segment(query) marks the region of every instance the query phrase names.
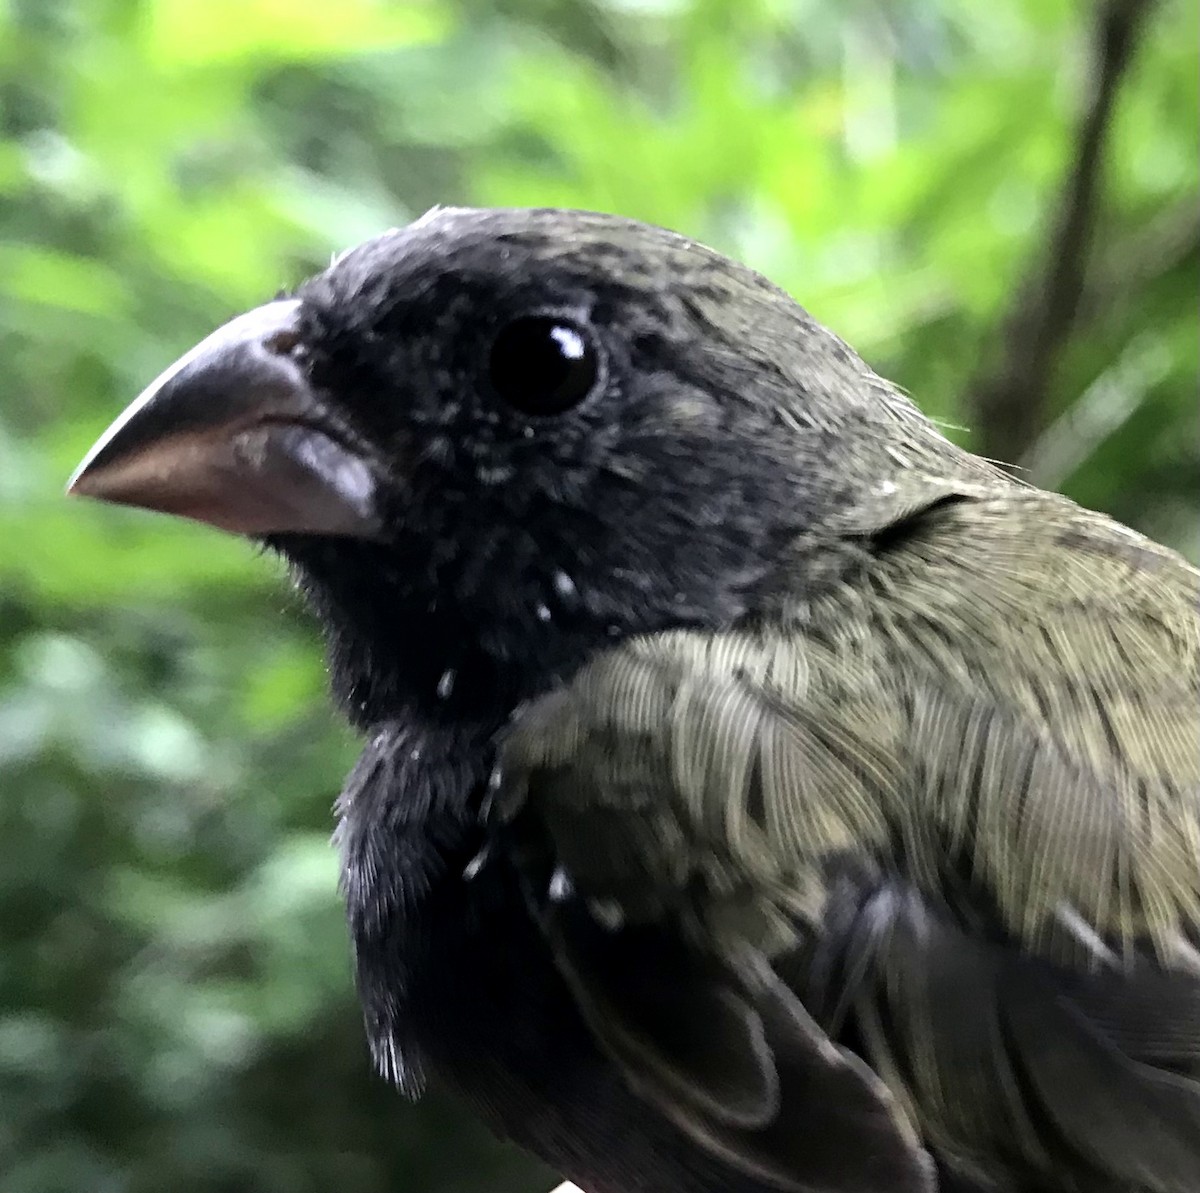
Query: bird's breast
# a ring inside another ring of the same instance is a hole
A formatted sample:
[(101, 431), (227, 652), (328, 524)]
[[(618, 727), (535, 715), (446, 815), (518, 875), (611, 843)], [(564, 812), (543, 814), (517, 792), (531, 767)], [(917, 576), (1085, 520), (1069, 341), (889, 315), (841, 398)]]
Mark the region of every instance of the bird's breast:
[(480, 865), (478, 818), (430, 804), (423, 817), (383, 818), (370, 839), (389, 856), (343, 856), (358, 871), (345, 882), (364, 1013), (373, 1052), (385, 1075), (416, 1090), (424, 1073), (451, 1089), (502, 1136), (510, 1138), (592, 1193), (772, 1193), (769, 1189), (701, 1151), (630, 1089), (623, 1076), (597, 1047), (554, 964), (547, 944), (528, 914), (516, 874), (502, 853), (492, 851)]

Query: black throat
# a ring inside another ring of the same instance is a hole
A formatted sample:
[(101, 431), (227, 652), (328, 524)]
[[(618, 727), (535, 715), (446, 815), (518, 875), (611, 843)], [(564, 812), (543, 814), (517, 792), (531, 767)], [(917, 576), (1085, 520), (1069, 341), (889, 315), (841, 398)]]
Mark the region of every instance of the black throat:
[(495, 855), (476, 877), (465, 874), (489, 841), (479, 811), (494, 762), (496, 734), (520, 706), (573, 674), (590, 656), (626, 633), (588, 611), (573, 585), (540, 582), (532, 587), (525, 618), (497, 616), (496, 607), (453, 599), (454, 585), (431, 585), (427, 562), (397, 546), (307, 537), (269, 544), (284, 554), (326, 637), (333, 691), (346, 716), (367, 740), (338, 802), (337, 844), (341, 855), (343, 889), (367, 1031), (377, 1065), (385, 1076), (410, 1089), (418, 1088), (429, 1023), (452, 998), (442, 986), (462, 967), (469, 971), (471, 940), (487, 922), (524, 920), (523, 903), (509, 867)]
[(283, 548), (307, 602), (315, 613), (325, 635), (334, 697), (353, 726), (368, 734), (381, 724), (403, 722), (438, 733), (451, 731), (474, 739), (495, 732), (519, 704), (547, 690), (615, 636), (582, 611), (572, 592), (529, 597), (526, 616), (498, 617), (483, 595), (470, 602), (455, 598), (451, 586), (434, 587), (423, 574), (428, 564), (415, 552), (366, 542), (306, 538), (288, 541)]

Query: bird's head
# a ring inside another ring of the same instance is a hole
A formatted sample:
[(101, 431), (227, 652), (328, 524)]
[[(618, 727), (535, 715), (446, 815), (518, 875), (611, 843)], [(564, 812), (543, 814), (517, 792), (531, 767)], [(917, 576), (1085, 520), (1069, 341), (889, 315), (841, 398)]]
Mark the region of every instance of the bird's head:
[(328, 632), (336, 686), (353, 720), (364, 724), (419, 707), (487, 718), (498, 716), (614, 639), (675, 625), (726, 625), (745, 613), (788, 542), (819, 527), (854, 484), (855, 445), (900, 399), (843, 344), (761, 276), (677, 235), (618, 217), (566, 211), (443, 209), (349, 251), (290, 295), (241, 316), (214, 333), (154, 381), (94, 447), (71, 482), (76, 493), (197, 519), (259, 540), (286, 557)]

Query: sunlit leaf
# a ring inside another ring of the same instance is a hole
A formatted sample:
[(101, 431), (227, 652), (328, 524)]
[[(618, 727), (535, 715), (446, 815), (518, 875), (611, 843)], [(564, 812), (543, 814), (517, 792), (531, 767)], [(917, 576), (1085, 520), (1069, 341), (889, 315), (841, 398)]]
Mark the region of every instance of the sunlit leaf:
[(427, 0), (402, 0), (388, 4), (377, 0), (343, 0), (335, 5), (317, 0), (154, 0), (149, 7), (145, 37), (149, 56), (167, 66), (194, 66), (240, 58), (306, 59), (330, 57), (353, 51), (386, 49), (429, 40), (443, 35), (450, 21), (446, 7)]

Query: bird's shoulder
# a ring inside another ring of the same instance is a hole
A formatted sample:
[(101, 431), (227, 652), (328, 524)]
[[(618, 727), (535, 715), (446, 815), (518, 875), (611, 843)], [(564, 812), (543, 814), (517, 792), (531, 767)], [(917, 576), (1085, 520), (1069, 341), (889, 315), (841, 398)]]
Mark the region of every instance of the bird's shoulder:
[(858, 565), (813, 599), (783, 597), (767, 620), (816, 662), (909, 702), (935, 689), (990, 702), (1002, 714), (1036, 726), (1082, 763), (1102, 767), (1115, 762), (1149, 779), (1163, 771), (1200, 780), (1200, 751), (1171, 730), (1191, 721), (1200, 728), (1200, 573), (1179, 555), (1113, 520), (1054, 494), (1011, 484), (996, 489), (963, 486), (900, 516), (877, 510), (861, 525)]
[[(1108, 519), (1038, 490), (960, 486), (929, 501), (874, 511), (856, 527), (855, 564), (813, 598), (798, 583), (752, 624), (716, 633), (685, 629), (635, 639), (594, 659), (568, 684), (524, 711), (508, 735), (504, 756), (518, 804), (530, 799), (582, 882), (652, 916), (700, 875), (709, 891), (770, 890), (791, 916), (819, 920), (825, 895), (823, 860), (848, 853), (892, 866), (900, 854), (914, 881), (937, 892), (948, 869), (966, 869), (994, 903), (1005, 928), (1034, 947), (1046, 946), (1064, 909), (1109, 940), (1147, 939), (1166, 949), (1200, 914), (1200, 576), (1180, 557)], [(1123, 874), (1124, 903), (1097, 874)]]

